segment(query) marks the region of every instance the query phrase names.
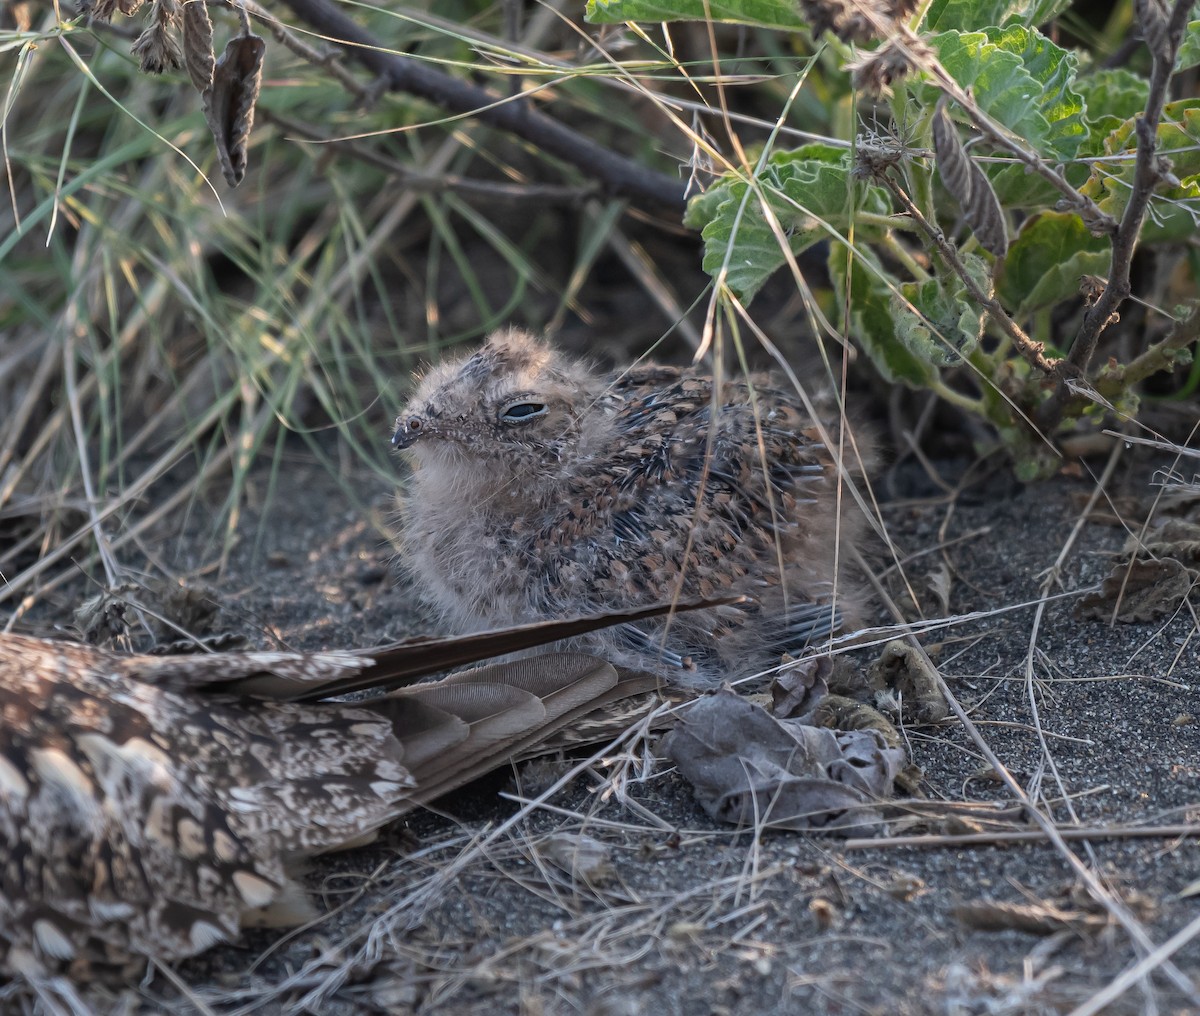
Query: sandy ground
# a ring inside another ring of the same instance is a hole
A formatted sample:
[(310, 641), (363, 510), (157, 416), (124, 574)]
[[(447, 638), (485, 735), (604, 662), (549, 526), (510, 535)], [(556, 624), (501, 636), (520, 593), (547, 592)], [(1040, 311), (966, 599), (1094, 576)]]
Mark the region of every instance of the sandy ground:
[[(947, 835), (993, 830), (1035, 832), (957, 719), (903, 731), (935, 818), (893, 822), (892, 833), (933, 837), (921, 846), (719, 828), (695, 803), (688, 785), (672, 771), (644, 766), (655, 742), (636, 740), (589, 766), (585, 757), (532, 763), (485, 778), (394, 828), (375, 846), (324, 860), (307, 878), (328, 918), (288, 937), (260, 932), (176, 969), (185, 997), (162, 973), (122, 1005), (179, 1012), (712, 1013), (1069, 1013), (1200, 915), (1200, 897), (1183, 892), (1200, 878), (1200, 841), (1169, 833), (1071, 839), (1069, 857), (1036, 834), (1030, 842), (957, 842)], [(928, 617), (987, 612), (922, 638), (957, 696), (1005, 767), (1062, 827), (1200, 826), (1196, 625), (1189, 608), (1159, 622), (1115, 625), (1076, 619), (1071, 595), (1047, 602), (1033, 642), (1034, 603), (1096, 483), (1063, 477), (1024, 490), (995, 477), (950, 496), (911, 468), (885, 484), (884, 517)], [(208, 576), (226, 609), (218, 626), (302, 648), (369, 646), (429, 626), (389, 566), (394, 551), (383, 534), (391, 496), (379, 476), (364, 472), (338, 481), (299, 451), (288, 458), (270, 503), (265, 482), (251, 487), (252, 503), (224, 572)], [(1200, 1012), (1200, 944), (1193, 939), (1127, 990), (1078, 1012)], [(1096, 521), (1083, 526), (1050, 591), (1070, 594), (1099, 584), (1127, 532)], [(589, 885), (546, 860), (553, 845), (583, 834), (607, 846), (609, 871)], [(198, 572), (220, 555), (200, 509), (186, 534), (159, 548), (175, 568)], [(1152, 499), (1151, 460), (1120, 468), (1109, 490), (1133, 526)], [(1092, 872), (1129, 925), (1124, 927), (1086, 891), (1077, 870)], [(541, 807), (519, 808), (512, 796), (535, 796), (567, 776)], [(353, 509), (344, 484), (353, 484), (370, 509)]]

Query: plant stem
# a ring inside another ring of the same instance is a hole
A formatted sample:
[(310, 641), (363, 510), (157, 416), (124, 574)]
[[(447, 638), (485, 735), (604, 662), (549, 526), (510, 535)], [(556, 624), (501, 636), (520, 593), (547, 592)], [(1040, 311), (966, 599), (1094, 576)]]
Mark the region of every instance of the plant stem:
[(1107, 285), (1100, 297), (1086, 313), (1081, 329), (1066, 359), (1076, 375), (1082, 375), (1090, 363), (1100, 334), (1116, 318), (1119, 306), (1130, 294), (1130, 267), (1150, 199), (1155, 188), (1165, 175), (1166, 167), (1157, 155), (1157, 131), (1175, 61), (1192, 5), (1191, 0), (1176, 0), (1169, 22), (1151, 46), (1153, 61), (1150, 88), (1144, 114), (1135, 124), (1137, 141), (1134, 180), (1129, 199), (1113, 239), (1112, 261)]
[(877, 177), (892, 193), (927, 236), (945, 263), (960, 279), (974, 300), (985, 309), (996, 323), (1012, 341), (1022, 356), (1034, 367), (1047, 373), (1054, 373), (1058, 362), (1047, 359), (1044, 345), (1031, 339), (1008, 314), (999, 302), (982, 290), (962, 263), (955, 248), (942, 232), (927, 220), (913, 201), (891, 176), (885, 174)]

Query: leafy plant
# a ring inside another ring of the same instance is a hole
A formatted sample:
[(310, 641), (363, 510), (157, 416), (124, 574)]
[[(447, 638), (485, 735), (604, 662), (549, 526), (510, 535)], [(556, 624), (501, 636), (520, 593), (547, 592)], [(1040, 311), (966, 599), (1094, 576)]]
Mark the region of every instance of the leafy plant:
[[(711, 19), (783, 31), (810, 30), (821, 66), (839, 76), (851, 102), (878, 97), (869, 125), (864, 110), (851, 136), (787, 150), (775, 136), (760, 154), (730, 168), (690, 202), (685, 221), (703, 232), (705, 267), (724, 299), (747, 304), (777, 270), (809, 248), (825, 249), (842, 329), (853, 333), (885, 378), (933, 391), (991, 422), (1026, 478), (1047, 472), (1057, 461), (1045, 436), (1070, 432), (1109, 412), (1135, 414), (1140, 381), (1189, 361), (1200, 322), (1194, 298), (1181, 306), (1150, 306), (1142, 339), (1126, 362), (1095, 356), (1131, 293), (1130, 265), (1137, 250), (1189, 242), (1197, 230), (1200, 200), (1200, 98), (1166, 102), (1172, 75), (1200, 59), (1200, 22), (1187, 22), (1191, 3), (1136, 2), (1137, 21), (1149, 48), (1148, 74), (1096, 65), (1087, 49), (1059, 45), (1042, 29), (1068, 6), (1063, 0), (933, 0), (914, 13), (906, 0), (723, 0), (589, 0), (588, 19), (596, 23)], [(1183, 266), (1185, 292), (1195, 291), (1195, 260)]]

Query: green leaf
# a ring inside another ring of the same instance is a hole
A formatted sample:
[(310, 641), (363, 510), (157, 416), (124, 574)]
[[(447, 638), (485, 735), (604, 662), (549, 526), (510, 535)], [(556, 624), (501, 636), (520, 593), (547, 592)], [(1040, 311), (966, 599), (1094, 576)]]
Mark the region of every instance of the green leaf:
[(933, 0), (921, 25), (923, 31), (973, 30), (988, 26), (1001, 26), (1011, 21), (1031, 27), (1036, 27), (1046, 23), (1070, 6), (1071, 0)]
[(630, 21), (657, 22), (712, 20), (794, 31), (808, 28), (807, 22), (798, 14), (798, 6), (785, 0), (712, 0), (708, 4), (703, 0), (587, 0), (585, 16), (587, 21), (596, 24), (610, 24)]
[(1120, 123), (1135, 116), (1144, 110), (1149, 92), (1149, 80), (1122, 68), (1100, 69), (1076, 79), (1074, 86), (1084, 100), (1086, 108), (1085, 121), (1092, 126), (1092, 134), (1101, 137), (1096, 145), (1094, 154), (1099, 154), (1103, 137), (1118, 127)]
[[(763, 194), (751, 193), (749, 185), (741, 176), (730, 175), (691, 202), (684, 223), (701, 230), (705, 245), (703, 269), (716, 278), (724, 267), (726, 284), (745, 301), (751, 300), (768, 277), (786, 262), (785, 255), (763, 209), (764, 197), (786, 234), (791, 251), (796, 254), (819, 241), (844, 235), (856, 209), (886, 215), (890, 209), (884, 190), (852, 181), (850, 152), (827, 145), (807, 145), (797, 150), (773, 154), (757, 178)], [(859, 226), (860, 239), (872, 232)]]
[[(1179, 185), (1170, 187), (1160, 184), (1155, 190), (1142, 232), (1142, 239), (1153, 242), (1193, 240), (1200, 221), (1200, 99), (1188, 99), (1166, 105), (1157, 131), (1158, 153), (1170, 161), (1172, 171), (1179, 181)], [(1105, 155), (1122, 157), (1106, 161), (1093, 163), (1090, 176), (1080, 191), (1096, 202), (1103, 210), (1119, 220), (1123, 214), (1132, 188), (1135, 170), (1136, 135), (1134, 126), (1141, 117), (1130, 117), (1105, 139), (1103, 149)]]
[(1185, 69), (1200, 63), (1200, 21), (1190, 21), (1186, 27), (1184, 35), (1177, 58), (1175, 67), (1176, 71)]
[[(1061, 197), (1061, 193), (1045, 179), (1032, 173), (1023, 165), (982, 163), (982, 166), (1003, 208), (1009, 211), (1020, 208), (1029, 209), (1039, 209), (1053, 204)], [(1081, 169), (1078, 174), (1080, 178), (1076, 183), (1081, 184), (1087, 176), (1087, 169)]]
[(857, 343), (869, 356), (886, 381), (901, 382), (918, 389), (926, 387), (938, 376), (933, 364), (917, 355), (900, 340), (896, 334), (891, 292), (881, 275), (883, 270), (873, 255), (861, 250), (849, 256), (845, 245), (839, 243), (832, 246), (828, 264), (836, 292), (843, 295), (849, 290), (849, 321), (844, 320), (847, 300), (839, 299), (838, 306), (843, 316), (839, 326), (854, 335)]
[(1014, 25), (1007, 28), (989, 28), (981, 32), (947, 32), (931, 39), (947, 72), (964, 88), (971, 88), (978, 106), (1042, 153), (1057, 159), (1072, 159), (1088, 133), (1083, 121), (1083, 100), (1072, 88), (1077, 61), (1075, 55), (1053, 44), (1038, 31)]
[(1003, 304), (1018, 317), (1034, 310), (1054, 305), (1079, 294), (1081, 276), (1088, 274), (1106, 277), (1111, 263), (1111, 245), (1106, 238), (1093, 236), (1085, 227), (1081, 218), (1075, 213), (1048, 211), (1028, 218), (1010, 247), (997, 281), (997, 295)]
[[(936, 277), (919, 282), (905, 283), (899, 287), (900, 292), (891, 294), (890, 307), (895, 323), (895, 335), (915, 358), (938, 367), (954, 366), (975, 349), (983, 330), (983, 310), (969, 298), (965, 286), (956, 278), (949, 279), (951, 288), (948, 292), (941, 279)], [(986, 291), (988, 287), (988, 269), (983, 259), (973, 255), (960, 255), (966, 267), (978, 285)]]

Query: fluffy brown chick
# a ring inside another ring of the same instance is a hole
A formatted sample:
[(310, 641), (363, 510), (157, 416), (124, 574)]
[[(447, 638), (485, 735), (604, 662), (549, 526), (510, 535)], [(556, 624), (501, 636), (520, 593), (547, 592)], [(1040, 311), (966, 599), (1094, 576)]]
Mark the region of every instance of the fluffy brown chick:
[[(660, 622), (629, 625), (585, 637), (584, 645), (619, 664), (664, 672), (681, 685), (701, 688), (778, 665), (780, 655), (824, 639), (860, 609), (862, 594), (840, 567), (841, 547), (860, 539), (865, 521), (856, 507), (837, 513), (838, 468), (825, 437), (836, 443), (842, 422), (834, 407), (821, 406), (823, 431), (795, 393), (767, 374), (720, 382), (696, 370), (646, 364), (606, 376), (524, 331), (509, 328), (492, 335), (479, 351), (430, 369), (397, 421), (394, 440), (413, 469), (399, 502), (404, 563), (424, 598), (460, 631), (657, 602), (745, 594), (751, 601)], [(850, 464), (845, 473), (853, 481), (862, 471)]]

